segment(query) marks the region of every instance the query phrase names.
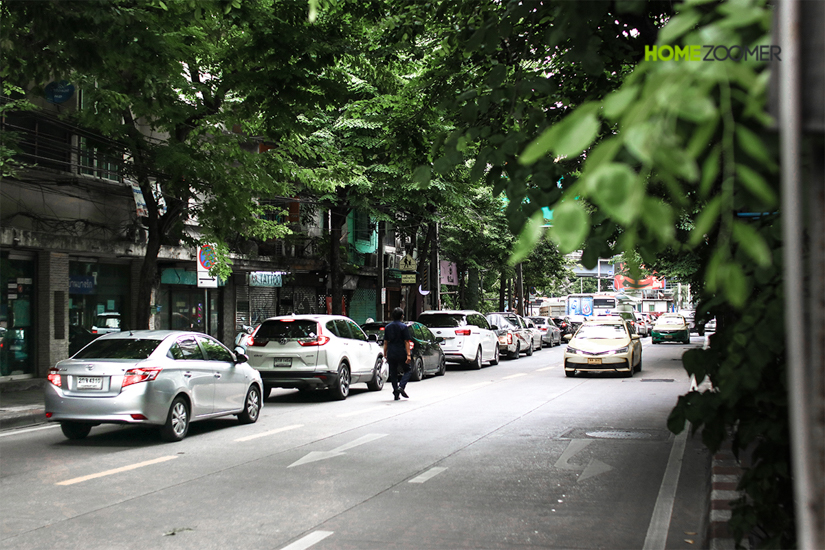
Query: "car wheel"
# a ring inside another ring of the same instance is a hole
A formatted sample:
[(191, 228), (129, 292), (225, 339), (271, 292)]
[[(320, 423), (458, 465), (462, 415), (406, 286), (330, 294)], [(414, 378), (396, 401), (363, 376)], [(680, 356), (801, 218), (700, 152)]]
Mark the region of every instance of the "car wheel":
[(65, 437), (71, 440), (79, 440), (84, 438), (89, 434), (92, 427), (90, 424), (79, 423), (75, 422), (61, 422), (61, 428)]
[(565, 370), (565, 373), (566, 377), (574, 377), (575, 375), (575, 371), (571, 370)]
[(439, 362), (439, 366), (437, 371), (436, 372), (436, 376), (443, 376), (446, 372), (446, 358), (442, 355)]
[(369, 390), (374, 391), (378, 391), (382, 390), (385, 382), (384, 378), (382, 374), (382, 366), (383, 358), (379, 357), (376, 361), (374, 368), (373, 378), (369, 381), (367, 385)]
[(526, 352), (526, 356), (532, 356), (534, 351), (532, 341), (528, 343), (528, 347)]
[(482, 349), (479, 345), (475, 358), (471, 364), (471, 365), (474, 369), (479, 370), (483, 367), (482, 354)]
[(349, 393), (350, 383), (351, 381), (349, 368), (347, 364), (343, 364), (339, 367), (338, 380), (333, 386), (329, 388), (330, 397), (334, 400), (345, 400)]
[(491, 366), (499, 364), (500, 360), (500, 349), (498, 345), (496, 345), (494, 352), (494, 357), (491, 361), (490, 364)]
[(514, 352), (510, 357), (512, 359), (518, 359), (520, 356), (520, 344), (521, 343), (517, 342), (515, 351)]
[(188, 432), (189, 422), (189, 409), (185, 399), (179, 396), (174, 399), (168, 413), (166, 423), (161, 427), (160, 431), (161, 439), (168, 442), (175, 442), (184, 439)]
[(627, 363), (629, 368), (627, 372), (623, 373), (625, 377), (629, 378), (633, 377), (635, 370), (635, 369), (632, 365), (632, 357), (630, 360), (629, 358)]
[(641, 372), (642, 370), (642, 359), (640, 356), (639, 361), (636, 367), (636, 372)]
[(248, 390), (244, 404), (244, 409), (238, 416), (239, 422), (242, 424), (248, 424), (255, 423), (258, 419), (261, 408), (261, 392), (257, 385), (253, 384)]
[(421, 381), (424, 377), (424, 366), (423, 361), (420, 357), (416, 357), (413, 361), (411, 377), (410, 380), (413, 381)]
[(271, 387), (264, 387), (264, 389), (262, 393), (262, 399), (264, 400), (269, 398), (271, 393), (272, 389)]

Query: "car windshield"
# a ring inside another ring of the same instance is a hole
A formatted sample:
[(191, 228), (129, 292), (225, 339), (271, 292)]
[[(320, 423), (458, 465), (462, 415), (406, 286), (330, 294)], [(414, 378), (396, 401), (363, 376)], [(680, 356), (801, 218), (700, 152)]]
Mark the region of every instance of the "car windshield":
[(546, 322), (543, 318), (539, 317), (529, 317), (530, 321), (531, 320), (538, 325), (542, 325), (546, 324)]
[(258, 330), (254, 335), (254, 339), (292, 339), (315, 338), (318, 332), (318, 324), (315, 320), (280, 319), (275, 320), (269, 320), (262, 323)]
[(146, 359), (157, 348), (161, 341), (156, 339), (99, 339), (92, 342), (73, 357), (75, 359)]
[(466, 325), (464, 314), (433, 313), (435, 314), (424, 314), (419, 317), (418, 321), (429, 327), (440, 328), (452, 328)]
[(627, 334), (623, 326), (616, 324), (599, 324), (597, 325), (583, 325), (576, 334), (576, 339), (611, 339), (626, 338)]
[(377, 335), (381, 338), (383, 338), (385, 327), (385, 323), (368, 323), (360, 326), (368, 336), (373, 334)]

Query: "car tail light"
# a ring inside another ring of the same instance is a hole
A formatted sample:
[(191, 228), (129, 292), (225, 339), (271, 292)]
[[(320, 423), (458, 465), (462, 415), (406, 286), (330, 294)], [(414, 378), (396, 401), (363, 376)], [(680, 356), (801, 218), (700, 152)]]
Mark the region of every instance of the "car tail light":
[(133, 420), (148, 420), (148, 419), (145, 415), (141, 414), (132, 414), (130, 415)]
[(133, 368), (126, 371), (121, 387), (122, 388), (135, 384), (143, 382), (151, 381), (156, 379), (162, 369), (161, 367), (145, 367), (143, 368)]
[(91, 329), (91, 333), (93, 334), (97, 334), (98, 333), (97, 329)]
[(266, 345), (269, 341), (269, 339), (265, 338), (255, 338), (254, 336), (250, 336), (248, 340), (248, 345), (251, 346), (255, 346), (259, 347), (266, 346)]
[(458, 336), (468, 336), (472, 333), (470, 329), (459, 329), (454, 332)]
[(298, 343), (302, 346), (306, 347), (311, 346), (321, 346), (325, 344), (330, 341), (330, 337), (323, 335), (319, 335), (314, 339), (302, 340), (298, 340)]
[(49, 370), (48, 381), (57, 387), (62, 387), (62, 379), (57, 368), (53, 368)]
[(547, 332), (548, 328), (544, 327), (540, 327), (539, 330), (543, 332)]

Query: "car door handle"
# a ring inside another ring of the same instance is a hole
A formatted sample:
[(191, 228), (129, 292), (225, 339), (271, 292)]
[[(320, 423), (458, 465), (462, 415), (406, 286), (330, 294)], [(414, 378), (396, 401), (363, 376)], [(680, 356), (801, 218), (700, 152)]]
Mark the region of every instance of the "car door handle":
[(221, 374), (219, 373), (214, 373), (214, 377), (217, 378), (221, 378)]

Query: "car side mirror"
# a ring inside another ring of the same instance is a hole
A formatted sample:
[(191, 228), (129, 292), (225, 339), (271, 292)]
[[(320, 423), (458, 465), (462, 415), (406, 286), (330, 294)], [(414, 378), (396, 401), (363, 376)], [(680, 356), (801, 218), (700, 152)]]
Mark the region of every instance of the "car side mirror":
[(565, 340), (571, 340), (573, 336), (572, 334), (565, 334), (564, 337)]
[(368, 337), (368, 341), (373, 342), (378, 342), (378, 338), (376, 334), (369, 334)]
[(636, 334), (632, 334), (631, 337), (634, 340), (639, 340), (641, 339), (640, 335)]
[(435, 340), (436, 343), (438, 344), (442, 344), (445, 342), (445, 338), (441, 337), (437, 337)]
[(499, 328), (497, 325), (496, 325), (491, 325), (491, 330), (495, 331), (500, 329)]
[(247, 354), (240, 348), (236, 348), (235, 357), (235, 363), (237, 364), (244, 363), (249, 361), (249, 358)]

